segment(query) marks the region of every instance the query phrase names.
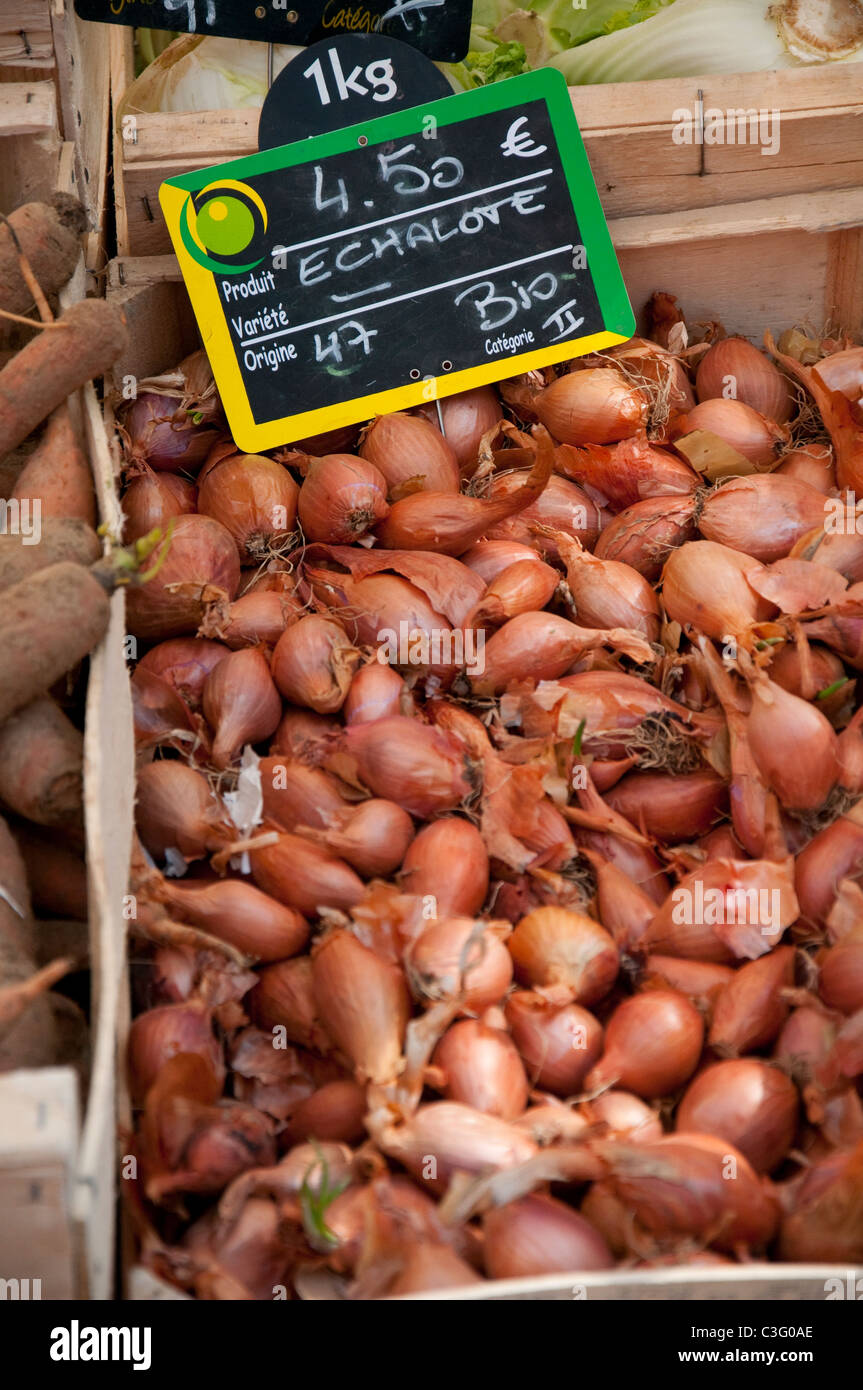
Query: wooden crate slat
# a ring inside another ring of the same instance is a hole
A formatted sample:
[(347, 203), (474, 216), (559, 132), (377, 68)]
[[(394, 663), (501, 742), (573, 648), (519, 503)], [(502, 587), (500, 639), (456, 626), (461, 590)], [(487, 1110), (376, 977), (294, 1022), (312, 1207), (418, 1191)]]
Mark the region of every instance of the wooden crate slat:
[(822, 192), (796, 195), (779, 200), (766, 198), (707, 209), (692, 209), (676, 215), (652, 214), (611, 219), (609, 225), (617, 251), (640, 247), (682, 244), (723, 236), (751, 235), (786, 230), (824, 232), (859, 227), (863, 222), (863, 187), (841, 191), (827, 199)]
[(832, 1286), (828, 1281), (838, 1279), (844, 1289), (850, 1277), (858, 1277), (863, 1271), (828, 1265), (781, 1265), (756, 1262), (748, 1265), (706, 1271), (695, 1266), (646, 1272), (628, 1270), (594, 1274), (551, 1275), (534, 1278), (512, 1279), (474, 1285), (458, 1290), (407, 1295), (386, 1301), (516, 1301), (664, 1301), (670, 1299), (681, 1301), (733, 1301), (753, 1299), (774, 1302), (799, 1301), (823, 1301)]
[(250, 154), (257, 150), (257, 133), (260, 111), (255, 109), (201, 113), (143, 113), (134, 116), (134, 127), (129, 126), (129, 136), (123, 141), (123, 153), (127, 164), (144, 163), (168, 157), (183, 159), (191, 153), (201, 166)]
[(4, 0), (0, 10), (0, 65), (9, 65), (18, 69), (22, 77), (26, 76), (27, 68), (38, 64), (49, 65), (53, 62), (53, 44), (50, 8), (50, 0)]
[(116, 245), (121, 251), (129, 247), (129, 236), (126, 203), (124, 143), (117, 109), (122, 93), (126, 91), (134, 76), (134, 47), (132, 31), (114, 24), (109, 35), (108, 45), (111, 97), (111, 140), (115, 214), (115, 231)]
[(56, 95), (53, 83), (48, 80), (31, 83), (16, 83), (0, 84), (0, 137), (23, 137), (58, 132)]
[[(689, 322), (722, 321), (728, 330), (747, 336), (760, 345), (765, 328), (775, 333), (808, 319), (817, 328), (823, 327), (835, 307), (825, 304), (831, 237), (792, 230), (762, 236), (713, 238), (707, 251), (705, 243), (676, 244), (657, 255), (657, 247), (629, 248), (620, 254), (621, 268), (636, 312), (640, 312), (650, 295), (659, 289), (674, 293)], [(710, 257), (710, 274), (705, 276), (705, 255)], [(760, 252), (770, 251), (763, 261)]]
[(861, 77), (854, 78), (853, 65), (828, 64), (767, 72), (664, 79), (646, 82), (600, 84), (570, 88), (572, 101), (582, 132), (614, 128), (636, 128), (642, 125), (670, 123), (674, 112), (682, 108), (694, 110), (700, 90), (706, 108), (732, 108), (779, 109), (784, 114), (815, 109), (838, 108), (859, 104)]
[(826, 303), (836, 305), (835, 313), (837, 325), (859, 335), (863, 324), (863, 225), (837, 231), (831, 234), (826, 293)]

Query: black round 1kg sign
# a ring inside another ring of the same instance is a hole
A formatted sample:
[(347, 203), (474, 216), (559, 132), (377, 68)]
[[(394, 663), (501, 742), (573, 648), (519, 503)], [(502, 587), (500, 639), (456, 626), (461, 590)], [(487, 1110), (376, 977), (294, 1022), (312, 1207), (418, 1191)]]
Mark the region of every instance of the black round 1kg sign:
[(266, 97), (259, 122), (258, 144), (261, 151), (277, 148), (297, 140), (343, 128), (453, 94), (449, 81), (430, 59), (408, 45), (380, 34), (344, 36), (314, 44), (296, 57), (282, 70)]

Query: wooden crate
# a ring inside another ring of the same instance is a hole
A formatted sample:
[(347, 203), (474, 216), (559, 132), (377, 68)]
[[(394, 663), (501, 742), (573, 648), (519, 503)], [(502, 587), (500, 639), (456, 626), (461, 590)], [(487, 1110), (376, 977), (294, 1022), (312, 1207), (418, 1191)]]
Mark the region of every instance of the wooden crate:
[(0, 134), (15, 134), (18, 138), (7, 146), (0, 177), (0, 209), (51, 191), (51, 181), (45, 187), (45, 157), (63, 141), (73, 150), (74, 190), (87, 211), (88, 231), (85, 241), (85, 263), (91, 277), (87, 287), (90, 294), (98, 288), (95, 277), (103, 270), (107, 259), (106, 220), (110, 131), (110, 53), (107, 34), (113, 26), (85, 23), (74, 13), (73, 0), (0, 0)]
[[(765, 327), (777, 332), (788, 325), (807, 321), (819, 329), (829, 323), (859, 333), (863, 317), (863, 187), (831, 193), (803, 193), (704, 210), (610, 218), (609, 225), (633, 306), (639, 316), (650, 294), (660, 288), (676, 294), (690, 322), (721, 320), (731, 329), (760, 341)], [(108, 265), (107, 293), (121, 302), (130, 322), (130, 347), (115, 369), (116, 375), (144, 376), (164, 370), (200, 343), (176, 258), (170, 254), (156, 257), (118, 257)]]
[[(640, 316), (649, 295), (660, 288), (677, 295), (689, 322), (723, 319), (730, 331), (743, 332), (759, 343), (766, 327), (776, 332), (806, 319), (819, 328), (829, 322), (863, 334), (863, 186), (834, 192), (794, 192), (780, 198), (761, 198), (710, 209), (611, 217), (610, 226), (634, 308)], [(680, 1270), (628, 1271), (482, 1284), (444, 1297), (480, 1300), (610, 1300), (711, 1299), (818, 1300), (826, 1297), (825, 1281), (833, 1276), (845, 1280), (848, 1271), (828, 1266), (794, 1266), (770, 1264), (720, 1270), (689, 1267)], [(108, 265), (107, 295), (123, 305), (131, 328), (129, 349), (114, 371), (139, 378), (168, 368), (200, 343), (174, 255), (150, 257), (120, 257)], [(125, 1297), (139, 1300), (183, 1298), (134, 1264), (134, 1250), (127, 1248)]]
[[(863, 186), (863, 86), (858, 65), (847, 64), (740, 75), (724, 75), (571, 88), (572, 99), (606, 215), (617, 217), (734, 205), (752, 200)], [(120, 256), (160, 255), (172, 249), (158, 203), (158, 185), (168, 177), (256, 151), (258, 110), (157, 114), (136, 112), (122, 102), (133, 76), (132, 34), (115, 26), (110, 39), (117, 247)], [(751, 144), (676, 143), (673, 134), (681, 111), (697, 112), (700, 100), (704, 109), (780, 112), (781, 147), (771, 156)]]
[[(131, 725), (131, 701), (123, 658), (124, 598), (120, 592), (113, 599), (110, 625), (105, 639), (90, 657), (84, 744), (84, 791), (89, 903), (89, 951), (91, 975), (91, 1066), (86, 1106), (81, 1108), (76, 1072), (67, 1067), (16, 1071), (0, 1077), (0, 1278), (42, 1278), (42, 1299), (82, 1298), (108, 1299), (113, 1293), (115, 1257), (116, 1040), (126, 974), (123, 905), (131, 840), (133, 767), (127, 731)], [(52, 82), (32, 84), (0, 84), (0, 206), (11, 208), (28, 199), (76, 191), (76, 146), (59, 140)], [(79, 392), (81, 416), (94, 473), (100, 518), (117, 532), (119, 517), (113, 466), (99, 403), (91, 384)], [(92, 283), (82, 254), (77, 270), (60, 295), (61, 308), (85, 296)]]
[(53, 76), (55, 68), (50, 0), (4, 0), (0, 13), (0, 81), (30, 81)]

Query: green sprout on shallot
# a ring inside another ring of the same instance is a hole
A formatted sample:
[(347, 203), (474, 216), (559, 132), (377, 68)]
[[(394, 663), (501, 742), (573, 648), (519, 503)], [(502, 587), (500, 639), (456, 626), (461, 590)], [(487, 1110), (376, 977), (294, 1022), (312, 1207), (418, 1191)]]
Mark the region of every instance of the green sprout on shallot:
[[(332, 1203), (348, 1187), (348, 1178), (330, 1184), (329, 1166), (320, 1145), (311, 1141), (318, 1156), (306, 1171), (300, 1191), (300, 1200), (304, 1230), (312, 1246), (324, 1254), (338, 1245), (338, 1239), (326, 1224), (326, 1214)], [(321, 1176), (316, 1188), (310, 1181), (311, 1175), (319, 1169)]]

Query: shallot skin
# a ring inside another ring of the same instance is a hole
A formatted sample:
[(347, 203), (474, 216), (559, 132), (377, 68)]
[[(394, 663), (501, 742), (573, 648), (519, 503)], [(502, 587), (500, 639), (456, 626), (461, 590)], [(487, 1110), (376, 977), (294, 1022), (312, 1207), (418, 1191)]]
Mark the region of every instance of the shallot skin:
[(708, 1068), (690, 1083), (677, 1111), (676, 1128), (689, 1132), (705, 1132), (726, 1139), (744, 1154), (758, 1172), (770, 1172), (785, 1158), (793, 1141), (797, 1123), (798, 1098), (795, 1086), (781, 1071), (755, 1059), (722, 1061)]
[(610, 1268), (614, 1261), (603, 1238), (584, 1217), (553, 1197), (536, 1195), (513, 1202), (488, 1214), (484, 1221), (484, 1265), (490, 1278), (509, 1278)]
[[(779, 1224), (780, 1206), (771, 1184), (756, 1174), (746, 1158), (725, 1141), (705, 1135), (679, 1133), (641, 1145), (599, 1145), (614, 1170), (613, 1190), (647, 1229), (658, 1236), (707, 1238), (718, 1250), (731, 1251), (740, 1246), (762, 1249), (773, 1237)], [(723, 1175), (734, 1173), (733, 1182)]]
[(590, 1089), (614, 1083), (644, 1099), (655, 1099), (673, 1092), (692, 1075), (701, 1054), (704, 1033), (702, 1021), (693, 1003), (675, 991), (652, 991), (624, 1000), (613, 1013), (606, 1027), (604, 1056), (586, 1077), (586, 1084)]

